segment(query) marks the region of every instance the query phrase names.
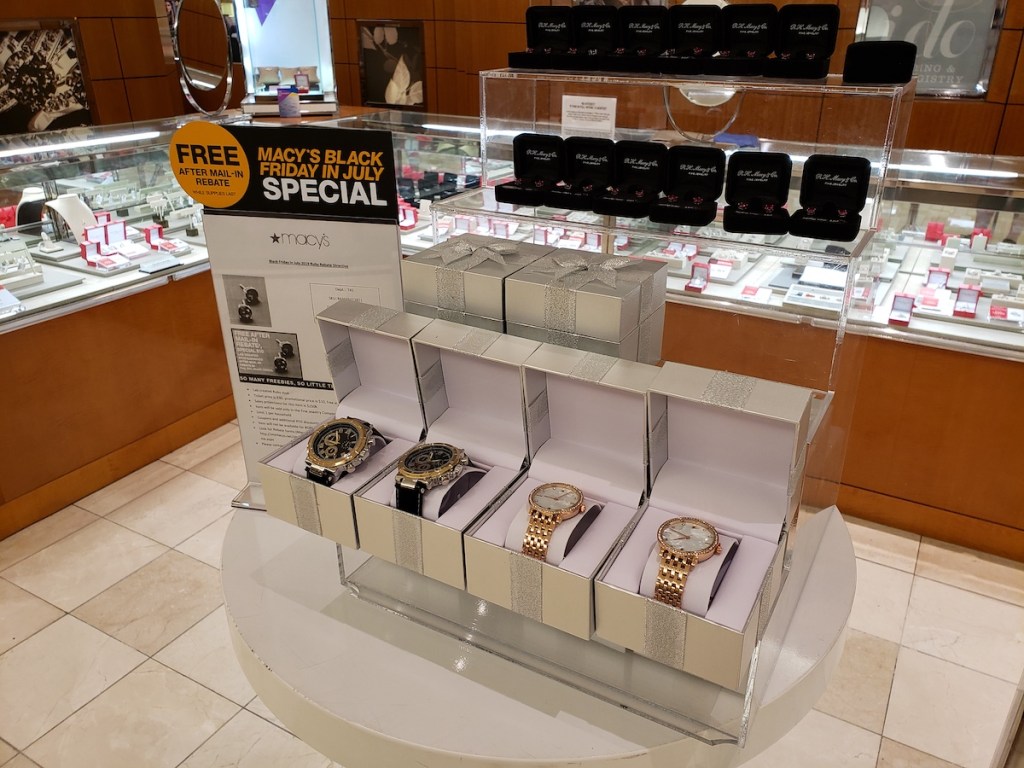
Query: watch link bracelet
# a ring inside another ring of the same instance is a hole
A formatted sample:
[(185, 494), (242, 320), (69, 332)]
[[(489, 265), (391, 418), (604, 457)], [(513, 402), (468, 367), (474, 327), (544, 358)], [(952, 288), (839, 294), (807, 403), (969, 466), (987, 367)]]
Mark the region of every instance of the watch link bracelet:
[(484, 472), (481, 468), (467, 473), (466, 468), (473, 468), (465, 451), (447, 443), (426, 443), (414, 447), (403, 455), (399, 461), (395, 485), (395, 508), (417, 516), (422, 516), (424, 495), (432, 489), (442, 485), (451, 485), (441, 503), (439, 514), (444, 512), (475, 485)]
[(680, 609), (686, 582), (691, 571), (700, 563), (721, 552), (722, 548), (717, 530), (707, 522), (694, 518), (672, 518), (661, 525), (657, 535), (660, 562), (654, 588), (654, 599)]
[(343, 476), (353, 471), (375, 452), (387, 444), (387, 440), (369, 423), (355, 418), (343, 418), (328, 421), (320, 425), (312, 434), (307, 442), (306, 474), (309, 479), (330, 486)]
[(586, 508), (582, 490), (566, 483), (554, 482), (543, 484), (535, 488), (529, 495), (529, 520), (522, 547), (522, 554), (542, 561), (546, 559), (552, 535), (559, 524), (580, 514)]

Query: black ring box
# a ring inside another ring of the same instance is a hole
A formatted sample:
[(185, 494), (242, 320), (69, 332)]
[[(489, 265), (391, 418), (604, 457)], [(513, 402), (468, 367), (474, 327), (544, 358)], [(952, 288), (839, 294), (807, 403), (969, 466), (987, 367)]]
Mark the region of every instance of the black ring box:
[(726, 176), (725, 197), (727, 205), (723, 212), (723, 227), (727, 232), (769, 234), (785, 234), (788, 230), (789, 212), (784, 208), (787, 202), (792, 171), (792, 161), (787, 154), (781, 153), (746, 151), (737, 151), (730, 157)]
[(660, 61), (660, 71), (667, 74), (694, 75), (703, 73), (711, 63), (711, 57), (719, 50), (720, 42), (721, 9), (715, 5), (696, 4), (692, 5), (680, 4), (669, 7), (669, 49)]
[(775, 46), (776, 57), (765, 62), (764, 76), (769, 77), (799, 79), (821, 79), (828, 75), (831, 57), (835, 49), (840, 17), (839, 5), (821, 4), (790, 4), (779, 8), (777, 20), (777, 36)]
[(624, 6), (618, 10), (618, 31), (617, 52), (612, 63), (615, 70), (627, 72), (650, 72), (659, 70), (659, 57), (669, 46), (669, 18), (668, 9), (664, 6)]
[(850, 242), (856, 238), (861, 226), (861, 212), (866, 202), (871, 170), (870, 161), (863, 157), (814, 154), (806, 160), (803, 167), (800, 194), (801, 209), (793, 213), (790, 218), (789, 231), (795, 235), (830, 240)]
[(755, 3), (751, 4), (727, 5), (721, 10), (721, 38), (719, 56), (715, 57), (706, 74), (740, 76), (756, 76), (762, 74), (765, 60), (772, 53), (776, 40), (776, 29), (778, 12), (776, 6), (770, 3)]
[(515, 180), (498, 185), (494, 188), (496, 202), (535, 206), (544, 204), (547, 193), (563, 178), (565, 169), (563, 139), (558, 135), (523, 133), (513, 138), (513, 153)]
[[(726, 166), (725, 153), (720, 148), (677, 145), (668, 149), (667, 170), (664, 191), (666, 195), (676, 195), (679, 199), (673, 202), (662, 196), (649, 210), (650, 221), (678, 225), (703, 226), (713, 222), (718, 212), (717, 200), (722, 193)], [(699, 204), (693, 200), (698, 197), (703, 199)]]
[(859, 41), (851, 44), (847, 47), (843, 74), (843, 83), (851, 85), (882, 85), (905, 84), (912, 80), (917, 51), (916, 44), (904, 41)]
[(650, 207), (655, 201), (664, 184), (668, 149), (665, 145), (657, 142), (621, 141), (616, 143), (613, 187), (605, 194), (594, 198), (593, 211), (598, 214), (637, 218), (646, 216)]
[(573, 46), (572, 8), (563, 6), (531, 6), (526, 9), (525, 19), (526, 23), (527, 51), (508, 53), (509, 67), (532, 69), (548, 68), (550, 56), (567, 53)]
[[(575, 210), (591, 210), (595, 197), (605, 194), (612, 183), (615, 158), (615, 143), (610, 139), (582, 137), (568, 137), (564, 142), (565, 171), (564, 176), (564, 183), (555, 187), (549, 191), (546, 198), (547, 204), (553, 207)], [(591, 190), (584, 190), (588, 185)]]
[(553, 69), (564, 70), (581, 70), (596, 71), (613, 69), (612, 61), (619, 37), (618, 14), (616, 7), (606, 6), (572, 6), (571, 11), (573, 50), (566, 54), (552, 54), (549, 58), (550, 65)]

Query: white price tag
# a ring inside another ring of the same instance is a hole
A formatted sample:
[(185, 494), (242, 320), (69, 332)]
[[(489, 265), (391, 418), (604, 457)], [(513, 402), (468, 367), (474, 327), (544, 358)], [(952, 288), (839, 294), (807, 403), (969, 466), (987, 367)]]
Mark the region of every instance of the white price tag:
[(614, 138), (617, 100), (612, 97), (577, 96), (565, 94), (562, 98), (562, 131), (564, 136), (586, 136), (608, 138)]

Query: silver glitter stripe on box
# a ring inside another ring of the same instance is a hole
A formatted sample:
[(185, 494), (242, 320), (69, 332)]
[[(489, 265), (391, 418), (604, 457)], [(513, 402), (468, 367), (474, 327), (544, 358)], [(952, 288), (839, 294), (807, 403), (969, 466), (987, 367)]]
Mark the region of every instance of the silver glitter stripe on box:
[(547, 329), (543, 331), (544, 342), (559, 346), (576, 349), (579, 343), (580, 337), (578, 334), (561, 331)]
[(511, 599), (511, 609), (519, 614), (538, 621), (542, 621), (543, 599), (543, 564), (538, 560), (514, 552), (510, 557)]
[(549, 284), (545, 286), (544, 324), (546, 329), (571, 333), (576, 331), (576, 293), (568, 288)]
[(532, 433), (548, 416), (549, 412), (549, 403), (546, 389), (539, 394), (535, 400), (528, 405), (527, 412), (527, 426)]
[(419, 383), (422, 399), (424, 403), (430, 402), (438, 392), (444, 388), (443, 370), (439, 361), (424, 372)]
[(682, 611), (655, 600), (647, 599), (647, 603), (644, 647), (645, 655), (659, 662), (681, 670), (684, 664), (687, 621), (687, 615)]
[(465, 311), (465, 292), (464, 271), (440, 265), (435, 271), (435, 276), (437, 303), (439, 308), (461, 312)]
[(327, 357), (328, 369), (333, 373), (344, 371), (355, 363), (354, 353), (351, 338), (347, 337), (327, 353)]
[(495, 341), (498, 335), (496, 333), (482, 329), (474, 329), (466, 331), (468, 332), (452, 346), (457, 351), (472, 355), (480, 355)]
[(374, 330), (393, 318), (399, 313), (396, 310), (379, 306), (368, 306), (367, 310), (361, 313), (349, 323), (350, 327), (358, 328), (364, 330)]
[(773, 569), (769, 568), (761, 587), (761, 594), (759, 608), (758, 626), (756, 635), (758, 639), (762, 637), (771, 614), (772, 603), (771, 599), (773, 582)]
[(727, 372), (716, 372), (700, 397), (701, 401), (713, 405), (736, 409), (744, 408), (756, 384), (756, 380), (750, 377)]
[(461, 311), (441, 308), (439, 307), (436, 312), (436, 317), (444, 320), (461, 324), (465, 324), (465, 320), (468, 313)]
[(587, 353), (569, 372), (569, 376), (572, 378), (596, 382), (601, 380), (611, 369), (618, 359), (595, 353)]
[(422, 557), (422, 536), (421, 532), (422, 518), (397, 510), (392, 513), (393, 525), (394, 547), (397, 564), (409, 570), (422, 574), (423, 570)]
[(322, 536), (322, 531), (316, 496), (316, 489), (312, 481), (293, 475), (290, 478), (290, 488), (298, 526), (304, 530)]

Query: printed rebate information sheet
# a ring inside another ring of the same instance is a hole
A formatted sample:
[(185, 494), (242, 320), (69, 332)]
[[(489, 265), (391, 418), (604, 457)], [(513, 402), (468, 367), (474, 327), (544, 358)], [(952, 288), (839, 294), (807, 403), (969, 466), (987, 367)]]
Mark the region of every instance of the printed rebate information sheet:
[(221, 126), (200, 122), (187, 124), (173, 136), (170, 149), (172, 166), (185, 192), (205, 206), (205, 231), (249, 479), (258, 482), (258, 461), (298, 438), (335, 413), (337, 401), (315, 315), (344, 297), (396, 309), (401, 309), (400, 256), (396, 189), (390, 133), (385, 132), (299, 127)]

